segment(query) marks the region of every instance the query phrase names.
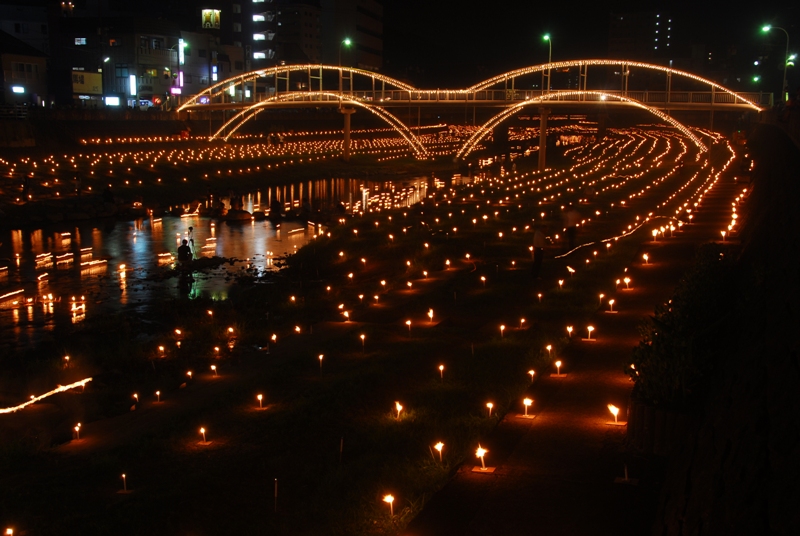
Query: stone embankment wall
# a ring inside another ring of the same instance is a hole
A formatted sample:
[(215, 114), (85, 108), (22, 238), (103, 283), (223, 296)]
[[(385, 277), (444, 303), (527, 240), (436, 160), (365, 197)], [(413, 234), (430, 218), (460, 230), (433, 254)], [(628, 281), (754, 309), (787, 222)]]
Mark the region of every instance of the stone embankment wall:
[(800, 356), (800, 212), (796, 206), (800, 199), (800, 152), (785, 133), (773, 126), (761, 125), (748, 141), (756, 162), (742, 233), (743, 248), (737, 266), (740, 275), (738, 288), (728, 290), (741, 296), (728, 325), (726, 346), (734, 348), (710, 379), (708, 394), (695, 416), (696, 422), (673, 449), (652, 534), (657, 535), (800, 535)]

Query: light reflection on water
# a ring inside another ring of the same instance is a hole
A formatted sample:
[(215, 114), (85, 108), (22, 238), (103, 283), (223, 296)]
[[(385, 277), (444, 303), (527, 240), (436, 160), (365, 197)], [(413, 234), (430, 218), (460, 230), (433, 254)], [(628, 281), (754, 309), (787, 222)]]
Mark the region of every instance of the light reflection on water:
[[(154, 299), (180, 296), (225, 299), (233, 279), (230, 274), (249, 264), (259, 269), (272, 269), (272, 259), (292, 253), (307, 243), (319, 229), (302, 221), (282, 220), (279, 226), (270, 221), (222, 222), (208, 217), (194, 216), (181, 218), (165, 216), (123, 221), (111, 221), (56, 225), (39, 230), (14, 230), (0, 234), (0, 267), (8, 265), (8, 270), (0, 270), (0, 349), (34, 347), (42, 332), (52, 331), (56, 325), (79, 322), (84, 318), (83, 309), (73, 313), (72, 297), (85, 306), (85, 315), (117, 312), (125, 305), (144, 312)], [(424, 198), (427, 188), (426, 178), (399, 183), (362, 181), (355, 179), (325, 179), (317, 181), (271, 187), (259, 192), (244, 195), (244, 208), (249, 211), (266, 210), (275, 199), (287, 209), (299, 208), (308, 198), (313, 209), (326, 210), (341, 202), (348, 211), (359, 210), (365, 205), (372, 210), (411, 205)], [(216, 256), (239, 259), (237, 263), (197, 275), (190, 288), (179, 289), (178, 279), (147, 280), (172, 266), (178, 246), (183, 238), (193, 238), (195, 257)], [(5, 299), (1, 296), (20, 289), (25, 292)], [(230, 199), (222, 198), (227, 207)]]
[[(72, 227), (60, 226), (56, 229), (10, 232), (1, 239), (0, 258), (11, 260), (9, 267), (0, 278), (0, 296), (23, 288), (25, 293), (0, 300), (0, 346), (15, 344), (24, 346), (35, 343), (37, 330), (52, 330), (57, 322), (74, 322), (70, 304), (72, 297), (86, 296), (88, 315), (118, 310), (125, 305), (145, 308), (152, 299), (181, 295), (176, 277), (155, 282), (146, 280), (173, 265), (173, 257), (181, 240), (187, 237), (192, 225), (196, 257), (219, 256), (243, 261), (197, 276), (188, 291), (189, 297), (205, 296), (223, 300), (231, 283), (229, 274), (250, 263), (260, 269), (271, 269), (273, 258), (292, 253), (305, 244), (314, 235), (314, 227), (307, 228), (304, 222), (282, 221), (278, 227), (269, 221), (234, 223), (218, 222), (208, 218), (196, 216), (189, 218), (164, 217), (110, 222), (100, 225), (82, 224)], [(45, 304), (47, 294), (52, 294), (54, 303)]]

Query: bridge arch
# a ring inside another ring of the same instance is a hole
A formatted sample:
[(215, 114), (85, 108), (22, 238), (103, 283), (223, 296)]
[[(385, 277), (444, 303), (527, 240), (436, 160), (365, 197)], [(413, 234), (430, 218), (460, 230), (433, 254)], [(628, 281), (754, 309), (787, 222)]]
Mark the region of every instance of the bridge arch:
[(511, 106), (498, 113), (481, 126), (464, 144), (456, 155), (456, 159), (462, 159), (471, 153), (480, 142), (491, 132), (494, 127), (526, 106), (535, 105), (540, 105), (545, 101), (557, 98), (582, 97), (588, 97), (602, 101), (614, 99), (631, 106), (640, 108), (654, 115), (663, 121), (670, 124), (685, 135), (704, 153), (708, 150), (699, 138), (687, 127), (668, 115), (658, 110), (633, 99), (600, 91), (561, 91), (549, 93)]
[[(221, 138), (226, 141), (244, 124), (265, 109), (284, 103), (297, 101), (302, 102), (310, 99), (328, 99), (313, 102), (316, 106), (321, 104), (336, 105), (349, 104), (365, 109), (387, 123), (400, 134), (414, 151), (418, 158), (425, 158), (428, 154), (427, 150), (416, 135), (399, 119), (384, 109), (345, 95), (329, 92), (309, 92), (284, 93), (263, 101), (258, 102), (246, 108), (235, 115), (224, 124), (215, 134), (211, 136), (210, 140)], [(232, 126), (231, 130), (225, 134), (226, 129)]]
[(467, 92), (475, 92), (487, 89), (491, 87), (526, 75), (567, 68), (579, 67), (581, 71), (579, 86), (585, 91), (588, 70), (589, 66), (620, 66), (624, 72), (631, 67), (663, 72), (669, 76), (673, 75), (689, 79), (709, 86), (715, 90), (728, 94), (737, 103), (742, 103), (757, 111), (763, 111), (761, 107), (743, 96), (713, 81), (688, 72), (659, 65), (644, 62), (614, 59), (585, 59), (555, 62), (525, 67), (497, 75), (467, 88)]
[[(274, 78), (277, 95), (280, 82), (285, 80), (286, 86), (284, 93), (292, 93), (289, 89), (289, 76), (293, 73), (305, 73), (308, 80), (308, 92), (313, 92), (312, 86), (316, 80), (317, 91), (323, 91), (322, 76), (324, 72), (334, 72), (339, 74), (339, 87), (343, 81), (349, 81), (351, 90), (353, 78), (355, 76), (371, 79), (373, 86), (376, 82), (380, 82), (383, 88), (398, 90), (414, 91), (414, 87), (402, 81), (371, 71), (349, 67), (318, 64), (299, 64), (295, 65), (285, 65), (252, 71), (231, 77), (216, 83), (190, 98), (179, 107), (177, 111), (182, 111), (186, 108), (200, 103), (202, 97), (215, 98), (221, 96), (229, 87), (256, 81), (260, 78)], [(255, 91), (252, 96), (255, 100)]]

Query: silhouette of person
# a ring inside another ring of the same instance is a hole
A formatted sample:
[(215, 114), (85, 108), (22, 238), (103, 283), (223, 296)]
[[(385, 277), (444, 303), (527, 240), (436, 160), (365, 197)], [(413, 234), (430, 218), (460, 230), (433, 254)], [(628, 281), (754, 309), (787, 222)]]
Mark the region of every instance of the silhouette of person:
[(179, 262), (184, 263), (192, 260), (192, 254), (191, 249), (188, 244), (188, 240), (184, 239), (181, 246), (178, 247), (177, 252)]

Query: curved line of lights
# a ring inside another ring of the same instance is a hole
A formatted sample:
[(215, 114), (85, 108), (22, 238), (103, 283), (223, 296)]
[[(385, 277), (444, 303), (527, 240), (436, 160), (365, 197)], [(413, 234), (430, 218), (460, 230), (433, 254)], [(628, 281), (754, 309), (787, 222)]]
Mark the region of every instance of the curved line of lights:
[(688, 78), (707, 85), (731, 95), (745, 103), (757, 111), (763, 110), (758, 105), (727, 88), (708, 79), (683, 71), (650, 63), (624, 60), (598, 59), (591, 59), (587, 60), (573, 60), (549, 63), (526, 67), (498, 75), (470, 87), (463, 91), (472, 92), (486, 89), (498, 83), (524, 75), (550, 70), (554, 70), (579, 66), (605, 66), (620, 65), (624, 67), (634, 67), (655, 70)]
[(648, 223), (652, 223), (653, 220), (660, 219), (668, 219), (672, 221), (682, 221), (672, 217), (661, 215), (654, 216), (645, 218), (640, 224), (632, 228), (632, 229), (617, 236), (586, 243), (580, 245), (571, 250), (559, 255), (552, 257), (555, 259), (563, 258), (568, 256), (579, 249), (601, 243), (605, 243), (629, 236), (634, 233), (643, 226)]
[(197, 103), (197, 99), (203, 96), (215, 97), (222, 93), (231, 85), (258, 77), (276, 76), (293, 72), (322, 69), (361, 75), (383, 82), (405, 91), (430, 94), (443, 92), (453, 94), (470, 95), (499, 83), (522, 76), (542, 72), (546, 70), (555, 70), (573, 67), (594, 66), (620, 66), (624, 69), (632, 67), (654, 70), (687, 78), (706, 85), (730, 95), (755, 110), (762, 111), (761, 107), (737, 93), (713, 81), (688, 72), (659, 65), (644, 62), (610, 59), (589, 59), (554, 62), (526, 67), (500, 74), (465, 89), (451, 90), (421, 90), (401, 81), (374, 72), (353, 68), (328, 65), (287, 65), (252, 71), (221, 81), (192, 97), (185, 103), (179, 107), (178, 112)]
[(675, 127), (690, 139), (703, 153), (708, 150), (699, 138), (687, 127), (673, 118), (656, 109), (630, 98), (597, 91), (577, 91), (549, 93), (514, 105), (500, 112), (475, 131), (458, 152), (455, 158), (463, 158), (473, 151), (475, 147), (495, 126), (514, 113), (526, 106), (555, 98), (586, 95), (597, 96), (602, 100), (610, 98), (616, 99), (630, 105), (638, 107), (652, 114)]
[(263, 109), (272, 104), (299, 99), (307, 100), (309, 96), (314, 97), (331, 97), (337, 102), (345, 102), (359, 106), (369, 111), (386, 122), (402, 136), (416, 152), (418, 156), (427, 156), (427, 150), (419, 140), (402, 122), (389, 112), (379, 107), (369, 105), (358, 100), (330, 92), (301, 92), (278, 95), (267, 100), (254, 104), (233, 117), (220, 128), (210, 139), (215, 139), (233, 122), (247, 113), (252, 112), (249, 116), (241, 120), (225, 138), (226, 141), (245, 123), (257, 115)]
[(402, 90), (413, 91), (414, 87), (406, 83), (387, 76), (373, 72), (355, 68), (315, 64), (308, 64), (304, 65), (294, 65), (278, 66), (266, 69), (261, 69), (238, 75), (219, 82), (204, 90), (191, 98), (185, 103), (179, 107), (177, 111), (181, 111), (186, 107), (197, 104), (197, 99), (203, 96), (215, 97), (226, 90), (231, 85), (258, 77), (264, 78), (297, 71), (307, 71), (320, 69), (347, 72), (362, 75), (388, 84)]
[(0, 414), (4, 414), (13, 413), (53, 395), (79, 387), (83, 387), (93, 379), (90, 377), (68, 385), (58, 387), (48, 392), (33, 398), (26, 402), (17, 406), (0, 409)]

